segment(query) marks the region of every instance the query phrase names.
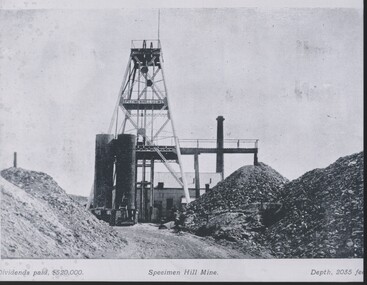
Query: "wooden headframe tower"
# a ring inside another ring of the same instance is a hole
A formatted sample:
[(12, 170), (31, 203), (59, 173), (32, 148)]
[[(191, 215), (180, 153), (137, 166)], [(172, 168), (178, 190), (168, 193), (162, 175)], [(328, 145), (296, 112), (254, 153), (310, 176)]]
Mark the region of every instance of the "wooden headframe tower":
[(175, 179), (182, 187), (187, 203), (191, 202), (182, 164), (180, 146), (175, 130), (163, 68), (162, 48), (159, 40), (142, 40), (140, 41), (132, 41), (131, 50), (126, 70), (109, 130), (110, 134), (114, 128), (115, 138), (120, 134), (132, 134), (136, 136), (136, 203), (140, 221), (149, 221), (154, 201), (154, 163), (162, 162)]

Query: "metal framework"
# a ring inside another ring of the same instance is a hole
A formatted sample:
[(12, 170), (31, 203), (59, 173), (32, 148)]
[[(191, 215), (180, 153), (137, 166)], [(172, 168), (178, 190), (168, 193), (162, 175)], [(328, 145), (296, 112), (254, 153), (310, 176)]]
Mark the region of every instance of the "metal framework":
[[(109, 134), (114, 127), (115, 137), (119, 134), (133, 134), (137, 135), (136, 153), (137, 159), (138, 177), (136, 178), (137, 186), (137, 195), (136, 199), (141, 220), (149, 220), (149, 212), (148, 203), (151, 210), (153, 208), (154, 182), (154, 165), (155, 161), (162, 162), (180, 185), (182, 186), (186, 200), (190, 203), (190, 198), (185, 175), (182, 167), (181, 158), (181, 150), (174, 126), (163, 69), (163, 61), (161, 45), (159, 40), (143, 40), (139, 41), (132, 41), (131, 52), (116, 106), (109, 128)], [(174, 170), (172, 163), (178, 164), (179, 171)], [(148, 168), (150, 173), (148, 178)]]
[(223, 124), (220, 128), (222, 129), (220, 132), (217, 132), (217, 139), (216, 140), (210, 139), (186, 139), (180, 140), (181, 150), (181, 155), (194, 155), (195, 185), (195, 197), (198, 198), (200, 197), (199, 160), (199, 154), (216, 154), (217, 158), (217, 167), (216, 172), (221, 174), (222, 180), (224, 179), (224, 165), (223, 154), (254, 154), (254, 165), (258, 165), (258, 139), (224, 139), (220, 136), (218, 134), (223, 133)]

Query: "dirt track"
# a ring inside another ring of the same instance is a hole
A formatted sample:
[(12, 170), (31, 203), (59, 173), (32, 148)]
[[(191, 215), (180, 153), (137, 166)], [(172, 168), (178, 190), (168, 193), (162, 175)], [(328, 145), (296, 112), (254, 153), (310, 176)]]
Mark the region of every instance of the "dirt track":
[(158, 226), (153, 224), (139, 224), (129, 227), (114, 227), (116, 229), (128, 243), (124, 251), (117, 256), (113, 253), (106, 255), (112, 258), (134, 258), (157, 259), (164, 258), (179, 259), (202, 258), (200, 259), (219, 258), (254, 258), (250, 256), (235, 250), (228, 247), (225, 247), (208, 238), (199, 237), (185, 232), (176, 233), (172, 230), (164, 229), (158, 229)]

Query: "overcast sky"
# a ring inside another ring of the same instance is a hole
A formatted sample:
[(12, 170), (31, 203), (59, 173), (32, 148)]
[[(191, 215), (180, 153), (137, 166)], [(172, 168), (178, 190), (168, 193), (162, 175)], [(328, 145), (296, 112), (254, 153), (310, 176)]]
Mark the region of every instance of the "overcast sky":
[[(277, 9), (235, 8), (231, 9), (161, 9), (160, 37), (164, 53), (166, 81), (178, 138), (216, 138), (216, 116), (224, 116), (225, 138), (259, 138), (259, 160), (271, 166), (289, 179), (293, 179), (314, 168), (325, 167), (341, 156), (363, 151), (363, 81), (362, 10), (350, 9)], [(128, 59), (131, 39), (157, 38), (157, 9), (111, 9), (102, 10), (0, 10), (0, 169), (11, 167), (13, 151), (18, 151), (19, 167), (48, 173), (69, 193), (88, 195), (93, 181), (95, 134), (107, 131)], [(226, 176), (242, 165), (253, 163), (250, 155), (226, 155), (225, 160)], [(215, 171), (215, 157), (211, 155), (200, 155), (201, 171)], [(193, 171), (192, 159), (184, 159), (185, 171)]]

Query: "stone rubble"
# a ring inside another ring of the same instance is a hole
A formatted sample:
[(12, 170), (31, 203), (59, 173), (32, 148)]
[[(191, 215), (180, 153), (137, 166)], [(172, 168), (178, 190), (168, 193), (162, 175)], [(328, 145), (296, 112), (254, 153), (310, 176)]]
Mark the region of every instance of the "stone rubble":
[(106, 223), (97, 219), (79, 203), (70, 198), (62, 188), (47, 174), (40, 172), (30, 171), (19, 168), (9, 168), (1, 172), (0, 182), (1, 194), (1, 258), (100, 258), (105, 256), (106, 252), (118, 250), (122, 251), (127, 242), (119, 236), (117, 232)]
[(334, 163), (323, 169), (316, 169), (308, 172), (299, 178), (287, 184), (282, 191), (279, 198), (286, 209), (286, 215), (280, 221), (269, 227), (259, 239), (259, 243), (271, 249), (273, 255), (282, 258), (358, 258), (364, 257), (364, 226), (364, 193), (364, 152), (355, 154), (340, 158)]
[(364, 189), (363, 172), (364, 156), (363, 152), (340, 158), (334, 163), (323, 169), (315, 169), (290, 182), (270, 167), (262, 163), (257, 166), (245, 166), (239, 169), (207, 193), (188, 205), (185, 213), (186, 217), (184, 225), (186, 230), (202, 236), (208, 235), (218, 239), (229, 240), (240, 244), (244, 250), (257, 253), (266, 252), (274, 257), (283, 258), (360, 258), (364, 256), (363, 245), (364, 236), (363, 193)]
[(264, 228), (264, 222), (262, 217), (264, 210), (273, 207), (279, 208), (276, 202), (276, 198), (283, 187), (288, 180), (270, 167), (263, 163), (259, 163), (257, 166), (250, 165), (242, 167), (218, 184), (210, 191), (188, 205), (185, 213), (186, 219), (185, 218), (184, 228), (189, 231), (201, 236), (212, 236), (217, 239), (224, 239), (229, 241), (240, 242), (247, 252), (265, 257), (267, 250), (260, 245), (255, 243), (254, 239)]

